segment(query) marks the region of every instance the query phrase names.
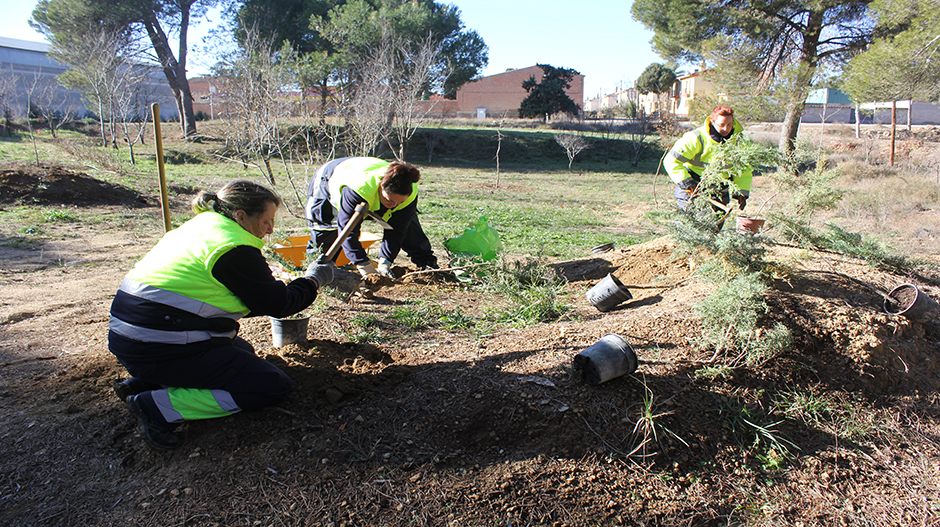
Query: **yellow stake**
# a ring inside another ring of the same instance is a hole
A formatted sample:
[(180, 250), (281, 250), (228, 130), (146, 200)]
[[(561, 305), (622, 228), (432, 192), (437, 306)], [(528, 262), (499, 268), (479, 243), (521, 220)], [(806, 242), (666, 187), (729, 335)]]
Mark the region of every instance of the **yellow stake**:
[(156, 146), (156, 157), (158, 168), (162, 208), (164, 223), (165, 233), (172, 229), (168, 198), (168, 192), (165, 173), (164, 158), (159, 113), (159, 104), (152, 103), (151, 108)]

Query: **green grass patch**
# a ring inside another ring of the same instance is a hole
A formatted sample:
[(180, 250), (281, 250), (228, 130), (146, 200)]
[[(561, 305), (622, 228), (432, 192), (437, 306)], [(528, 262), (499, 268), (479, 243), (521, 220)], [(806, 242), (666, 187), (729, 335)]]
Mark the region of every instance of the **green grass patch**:
[(42, 212), (43, 221), (47, 223), (72, 223), (80, 220), (70, 211), (58, 209), (49, 209)]
[(566, 283), (564, 279), (558, 276), (540, 260), (528, 259), (524, 261), (504, 262), (500, 265), (490, 267), (482, 274), (483, 282), (481, 287), (484, 291), (500, 295), (508, 300), (510, 305), (493, 313), (494, 319), (499, 322), (515, 326), (523, 326), (554, 321), (571, 309), (559, 299)]

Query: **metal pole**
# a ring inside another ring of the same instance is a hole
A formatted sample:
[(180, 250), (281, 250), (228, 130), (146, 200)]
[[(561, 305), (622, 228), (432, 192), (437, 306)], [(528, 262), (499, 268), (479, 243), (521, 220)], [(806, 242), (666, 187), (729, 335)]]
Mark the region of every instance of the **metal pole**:
[(168, 192), (165, 173), (163, 145), (162, 144), (162, 135), (160, 125), (159, 103), (152, 103), (151, 108), (155, 138), (156, 148), (156, 157), (158, 168), (162, 209), (164, 222), (165, 232), (169, 232), (172, 228), (168, 199)]

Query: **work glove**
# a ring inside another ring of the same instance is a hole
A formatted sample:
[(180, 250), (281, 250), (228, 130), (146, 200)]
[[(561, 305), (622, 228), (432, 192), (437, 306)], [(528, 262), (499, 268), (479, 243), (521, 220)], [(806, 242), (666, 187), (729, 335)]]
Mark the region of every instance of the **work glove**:
[(335, 264), (331, 261), (322, 262), (324, 261), (317, 260), (308, 265), (305, 275), (305, 277), (314, 280), (319, 288), (329, 284), (333, 281)]
[(363, 264), (356, 264), (357, 269), (362, 277), (364, 277), (368, 275), (377, 273), (376, 268), (370, 263)]
[(385, 258), (380, 258), (378, 266), (376, 270), (381, 275), (392, 278), (396, 278), (391, 268), (393, 263), (392, 261)]
[(680, 182), (678, 186), (686, 192), (690, 196), (694, 194), (697, 189), (698, 184), (700, 180), (696, 178), (692, 177), (688, 177)]
[(738, 209), (743, 211), (746, 205), (748, 197), (742, 194), (736, 194), (732, 197), (737, 201), (739, 207), (740, 208)]

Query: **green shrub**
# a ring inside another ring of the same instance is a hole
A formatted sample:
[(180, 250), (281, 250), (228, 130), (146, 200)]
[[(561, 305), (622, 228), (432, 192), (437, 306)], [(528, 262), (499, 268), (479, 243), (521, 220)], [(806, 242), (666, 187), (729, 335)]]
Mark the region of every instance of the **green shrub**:
[(769, 329), (759, 328), (758, 323), (769, 310), (763, 297), (768, 287), (762, 282), (760, 274), (755, 272), (736, 276), (731, 281), (720, 287), (705, 299), (694, 306), (694, 312), (702, 319), (702, 334), (697, 341), (701, 347), (714, 349), (714, 359), (724, 355), (731, 360), (732, 365), (756, 366), (788, 349), (793, 344), (790, 330), (781, 324), (777, 324)]

